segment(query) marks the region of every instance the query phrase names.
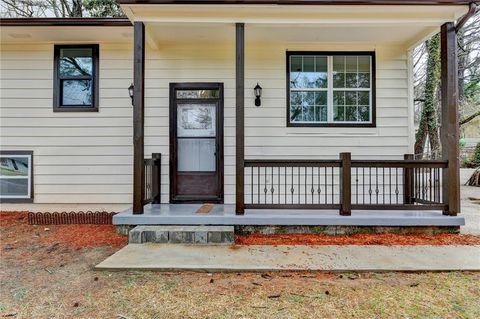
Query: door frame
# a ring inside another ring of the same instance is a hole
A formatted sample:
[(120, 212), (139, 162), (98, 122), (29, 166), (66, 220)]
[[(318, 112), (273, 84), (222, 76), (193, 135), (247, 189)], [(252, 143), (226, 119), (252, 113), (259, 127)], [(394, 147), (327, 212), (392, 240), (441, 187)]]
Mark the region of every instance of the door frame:
[[(220, 82), (183, 82), (181, 83), (170, 83), (169, 86), (169, 165), (169, 202), (172, 203), (224, 203), (224, 84)], [(177, 183), (177, 106), (176, 89), (195, 90), (202, 90), (215, 89), (219, 90), (218, 105), (216, 109), (216, 159), (217, 181), (218, 184), (216, 196), (180, 196), (176, 195)]]

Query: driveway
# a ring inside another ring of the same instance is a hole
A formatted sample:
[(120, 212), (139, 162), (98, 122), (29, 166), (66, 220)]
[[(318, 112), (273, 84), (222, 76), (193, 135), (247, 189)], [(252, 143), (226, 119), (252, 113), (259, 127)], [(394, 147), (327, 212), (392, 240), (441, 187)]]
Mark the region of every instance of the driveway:
[(464, 185), (475, 169), (461, 169), (460, 178), (461, 176), (461, 204), (462, 214), (465, 218), (466, 225), (461, 227), (461, 233), (467, 234), (471, 234), (480, 235), (480, 187), (466, 186)]

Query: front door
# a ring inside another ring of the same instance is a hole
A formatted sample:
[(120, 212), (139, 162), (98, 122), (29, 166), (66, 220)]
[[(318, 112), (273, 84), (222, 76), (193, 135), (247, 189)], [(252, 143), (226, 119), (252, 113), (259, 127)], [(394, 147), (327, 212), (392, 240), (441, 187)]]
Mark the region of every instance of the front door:
[(223, 202), (223, 83), (170, 83), (170, 202)]

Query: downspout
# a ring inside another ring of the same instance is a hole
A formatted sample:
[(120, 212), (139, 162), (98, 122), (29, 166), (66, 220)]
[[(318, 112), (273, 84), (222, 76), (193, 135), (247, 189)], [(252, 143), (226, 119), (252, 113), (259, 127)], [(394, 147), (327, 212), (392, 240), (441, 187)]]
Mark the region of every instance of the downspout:
[(469, 4), (469, 9), (467, 13), (462, 17), (458, 21), (455, 26), (455, 32), (458, 33), (459, 31), (470, 18), (476, 13), (477, 9), (477, 4), (473, 2)]

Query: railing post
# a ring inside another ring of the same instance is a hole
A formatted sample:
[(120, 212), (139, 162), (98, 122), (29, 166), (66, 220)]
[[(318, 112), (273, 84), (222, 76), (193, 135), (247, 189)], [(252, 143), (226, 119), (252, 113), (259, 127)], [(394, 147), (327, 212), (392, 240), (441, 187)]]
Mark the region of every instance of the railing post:
[(154, 160), (154, 164), (152, 170), (152, 197), (153, 195), (152, 202), (154, 204), (159, 204), (162, 202), (160, 201), (161, 195), (161, 153), (152, 153), (152, 159)]
[[(404, 167), (403, 172), (403, 184), (404, 204), (413, 204), (413, 172), (414, 168), (410, 168)], [(405, 154), (404, 156), (404, 160), (412, 160), (414, 159), (414, 155), (412, 154)]]
[(351, 153), (340, 153), (341, 166), (340, 171), (340, 215), (347, 216), (351, 215)]

